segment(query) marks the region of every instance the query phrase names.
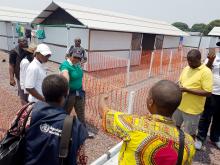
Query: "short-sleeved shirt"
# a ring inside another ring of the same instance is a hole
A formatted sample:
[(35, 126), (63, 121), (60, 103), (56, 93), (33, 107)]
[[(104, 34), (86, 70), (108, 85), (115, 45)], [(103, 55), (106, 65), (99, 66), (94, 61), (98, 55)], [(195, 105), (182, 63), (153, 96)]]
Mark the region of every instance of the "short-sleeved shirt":
[(66, 71), (68, 71), (69, 77), (69, 84), (70, 90), (78, 90), (82, 88), (82, 81), (83, 75), (83, 71), (80, 65), (81, 64), (72, 64), (70, 60), (67, 60), (65, 61), (61, 64), (59, 68), (61, 72)]
[[(26, 88), (35, 88), (35, 89), (39, 94), (43, 95), (42, 90), (42, 83), (44, 79), (46, 76), (46, 71), (42, 64), (35, 58), (34, 59), (29, 65), (26, 72), (25, 87)], [(29, 93), (28, 101), (31, 102), (35, 102), (40, 101), (34, 97), (30, 94)]]
[(20, 62), (21, 62), (23, 58), (25, 58), (27, 54), (26, 54), (27, 52), (23, 50), (23, 49), (18, 46), (16, 47), (12, 50), (10, 51), (9, 56), (9, 63), (13, 65), (14, 65), (15, 69), (15, 76), (19, 81), (20, 79)]
[[(130, 115), (108, 109), (104, 113), (103, 124), (104, 130), (113, 135), (117, 136), (123, 140), (123, 144), (121, 148), (118, 160), (120, 165), (134, 165), (138, 164), (147, 165), (172, 165), (176, 164), (178, 155), (179, 141), (179, 131), (174, 124), (171, 118), (166, 117), (158, 115), (148, 115), (144, 116)], [(183, 160), (182, 164), (191, 164), (194, 156), (195, 152), (194, 142), (192, 138), (189, 134), (185, 133), (185, 144), (184, 149)]]
[(20, 66), (20, 83), (21, 89), (25, 91), (26, 94), (25, 86), (24, 83), (25, 85), (26, 73), (27, 69), (30, 63), (28, 59), (26, 58), (25, 58), (21, 61)]
[[(184, 68), (181, 74), (179, 79), (179, 83), (184, 87), (188, 89), (200, 90), (204, 90), (208, 92), (212, 92), (212, 89), (213, 79), (211, 70), (205, 65), (204, 64), (199, 67), (194, 69), (193, 69), (188, 66)], [(203, 112), (206, 98), (205, 96), (200, 96), (192, 94), (187, 92), (183, 92), (182, 96), (182, 100), (180, 106), (177, 108), (184, 112), (190, 114), (196, 115), (201, 113)]]
[(33, 59), (33, 54), (28, 52), (27, 51), (27, 56), (21, 61), (20, 66), (20, 86), (22, 90), (24, 90), (25, 93), (27, 93), (26, 89), (25, 91), (25, 87), (24, 83), (25, 85), (26, 73), (27, 69), (30, 63)]
[(76, 47), (72, 45), (67, 51), (66, 54), (76, 54), (82, 57), (82, 58), (86, 56), (85, 51), (85, 49), (84, 48), (80, 46), (81, 47)]

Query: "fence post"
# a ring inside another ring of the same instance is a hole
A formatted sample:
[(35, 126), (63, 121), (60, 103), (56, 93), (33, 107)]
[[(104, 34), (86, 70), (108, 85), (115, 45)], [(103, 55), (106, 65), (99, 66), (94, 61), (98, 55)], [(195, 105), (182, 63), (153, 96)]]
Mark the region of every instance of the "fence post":
[(131, 59), (132, 53), (131, 55), (132, 52), (130, 51), (132, 51), (130, 47), (129, 54), (129, 55), (127, 63), (127, 73), (126, 77), (127, 75), (126, 80), (126, 86), (128, 86), (130, 81), (130, 71)]
[(183, 64), (183, 49), (181, 49), (181, 66), (180, 64), (181, 70), (183, 66), (182, 62)]
[(163, 54), (163, 49), (161, 50), (160, 63), (160, 74), (162, 74), (162, 66)]
[(172, 71), (171, 70), (171, 64), (172, 66), (171, 62), (172, 64), (173, 51), (171, 48), (170, 60), (169, 58), (168, 72)]
[(133, 109), (134, 99), (135, 93), (136, 92), (132, 91), (129, 93), (128, 104), (128, 114), (132, 114), (133, 113)]
[(130, 81), (130, 59), (128, 59), (127, 62), (127, 68), (126, 81), (126, 86), (128, 86)]
[(151, 56), (150, 66), (149, 70), (148, 77), (151, 77), (152, 65), (153, 65), (154, 55), (154, 51), (152, 51)]

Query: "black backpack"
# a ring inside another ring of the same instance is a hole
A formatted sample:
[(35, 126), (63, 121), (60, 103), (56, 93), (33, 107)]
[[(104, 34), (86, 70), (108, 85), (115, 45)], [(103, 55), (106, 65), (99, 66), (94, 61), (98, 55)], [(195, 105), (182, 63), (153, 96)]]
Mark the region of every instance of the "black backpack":
[(25, 128), (30, 114), (32, 110), (32, 104), (34, 103), (30, 103), (22, 107), (22, 109), (18, 111), (17, 115), (9, 130), (7, 132), (4, 137), (0, 142), (0, 164), (3, 165), (14, 165), (16, 162), (16, 165), (23, 165), (24, 157), (23, 147), (24, 143)]

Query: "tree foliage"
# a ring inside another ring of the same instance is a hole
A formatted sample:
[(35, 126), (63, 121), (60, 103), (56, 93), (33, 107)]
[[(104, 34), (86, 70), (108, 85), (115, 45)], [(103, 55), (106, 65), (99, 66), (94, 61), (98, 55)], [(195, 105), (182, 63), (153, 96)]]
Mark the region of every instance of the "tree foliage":
[(218, 20), (214, 20), (212, 21), (208, 24), (207, 25), (203, 23), (194, 24), (191, 28), (190, 30), (189, 26), (185, 23), (181, 22), (176, 22), (172, 24), (174, 26), (183, 31), (187, 32), (191, 31), (192, 32), (200, 32), (204, 34), (202, 35), (208, 35), (209, 32), (215, 27), (220, 27), (220, 19), (216, 19)]
[(187, 31), (186, 32), (190, 30), (188, 25), (186, 23), (180, 22), (176, 22), (172, 24), (174, 26), (183, 31)]
[(209, 32), (215, 27), (220, 27), (220, 20), (214, 20), (212, 21), (208, 24), (206, 26), (204, 30), (204, 34), (203, 32), (204, 35), (208, 35)]
[(190, 31), (193, 32), (199, 32), (203, 33), (206, 27), (206, 24), (202, 23), (198, 23), (200, 24), (195, 24), (191, 27)]

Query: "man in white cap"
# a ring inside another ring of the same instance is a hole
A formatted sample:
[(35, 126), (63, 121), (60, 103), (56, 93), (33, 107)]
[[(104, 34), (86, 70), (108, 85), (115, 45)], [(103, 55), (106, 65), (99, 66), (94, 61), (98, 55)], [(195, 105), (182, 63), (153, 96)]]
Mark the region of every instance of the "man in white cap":
[(35, 57), (33, 61), (30, 64), (27, 69), (25, 82), (25, 86), (26, 92), (27, 90), (29, 94), (28, 101), (31, 102), (35, 102), (40, 101), (38, 100), (44, 101), (44, 97), (43, 96), (41, 86), (42, 88), (42, 83), (44, 79), (46, 76), (46, 71), (43, 66), (42, 64), (47, 62), (52, 53), (51, 52), (50, 48), (45, 44), (39, 44), (35, 52)]

